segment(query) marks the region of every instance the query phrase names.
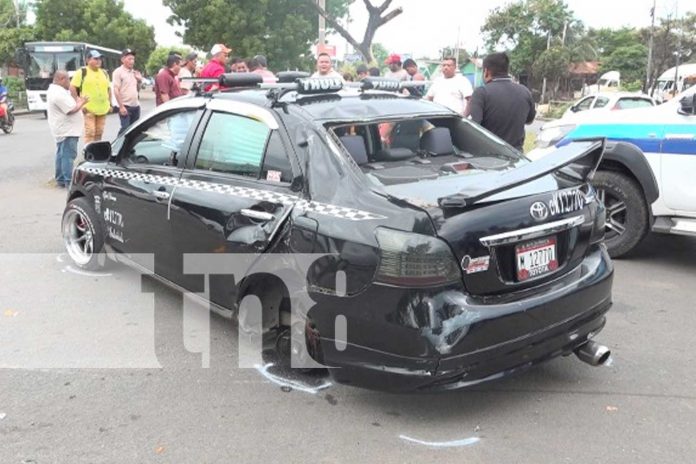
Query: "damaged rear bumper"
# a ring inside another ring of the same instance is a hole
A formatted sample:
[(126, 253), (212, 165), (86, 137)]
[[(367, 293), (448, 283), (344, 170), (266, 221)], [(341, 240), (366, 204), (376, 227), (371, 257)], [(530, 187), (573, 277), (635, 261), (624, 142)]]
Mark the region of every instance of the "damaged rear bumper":
[[(614, 269), (603, 245), (598, 247), (572, 272), (540, 288), (504, 297), (475, 298), (456, 288), (432, 293), (392, 288), (375, 287), (356, 297), (344, 299), (339, 304), (334, 298), (331, 306), (319, 304), (309, 316), (318, 319), (324, 365), (334, 367), (330, 372), (335, 381), (360, 387), (391, 391), (432, 391), (464, 388), (501, 377), (561, 355), (569, 354), (603, 328), (606, 314), (611, 305), (611, 287)], [(330, 327), (324, 323), (339, 314), (345, 315), (348, 322), (348, 345), (334, 343)]]

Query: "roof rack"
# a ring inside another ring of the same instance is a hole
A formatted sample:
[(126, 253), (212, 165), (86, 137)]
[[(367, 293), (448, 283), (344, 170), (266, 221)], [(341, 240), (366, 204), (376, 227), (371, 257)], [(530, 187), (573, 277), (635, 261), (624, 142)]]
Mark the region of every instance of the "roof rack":
[[(267, 96), (274, 106), (279, 103), (280, 99), (288, 93), (293, 92), (303, 95), (312, 95), (336, 93), (345, 88), (353, 88), (363, 92), (370, 90), (374, 90), (390, 92), (399, 92), (404, 89), (427, 86), (431, 81), (402, 81), (384, 78), (370, 77), (358, 82), (346, 82), (341, 78), (311, 78), (308, 73), (296, 71), (286, 71), (278, 73), (276, 83), (264, 83), (261, 75), (254, 73), (226, 73), (217, 78), (183, 78), (182, 80), (196, 84), (215, 84), (230, 89), (257, 89), (268, 90)], [(197, 95), (209, 95), (214, 92), (205, 92), (202, 86), (196, 86)]]

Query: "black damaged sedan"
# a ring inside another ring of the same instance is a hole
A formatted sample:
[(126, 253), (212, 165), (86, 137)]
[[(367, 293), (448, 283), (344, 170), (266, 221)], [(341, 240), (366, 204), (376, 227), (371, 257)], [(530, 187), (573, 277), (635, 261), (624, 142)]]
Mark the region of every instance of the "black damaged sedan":
[[(220, 275), (210, 276), (208, 297), (213, 307), (234, 315), (245, 295), (257, 295), (263, 309), (263, 336), (270, 346), (282, 347), (292, 329), (303, 332), (306, 352), (341, 383), (394, 391), (453, 390), (493, 379), (561, 355), (575, 353), (594, 366), (606, 362), (610, 351), (590, 340), (603, 328), (611, 302), (613, 267), (603, 244), (605, 212), (589, 182), (603, 155), (603, 140), (577, 141), (534, 163), (488, 132), (437, 104), (404, 95), (399, 83), (372, 79), (350, 88), (337, 81), (280, 77), (291, 83), (261, 84), (257, 77), (240, 74), (220, 77), (229, 90), (177, 99), (159, 107), (111, 144), (98, 141), (85, 147), (85, 161), (76, 168), (61, 228), (69, 256), (77, 265), (90, 270), (104, 264), (104, 255), (119, 259), (147, 252), (156, 256), (151, 270), (162, 280), (186, 292), (204, 292), (204, 276), (184, 272), (185, 256), (195, 254), (270, 255), (323, 254), (305, 275), (296, 276), (313, 302), (299, 323), (289, 316), (293, 288), (274, 274), (256, 270), (252, 259), (243, 278)], [(337, 333), (338, 319), (345, 321), (345, 340)]]

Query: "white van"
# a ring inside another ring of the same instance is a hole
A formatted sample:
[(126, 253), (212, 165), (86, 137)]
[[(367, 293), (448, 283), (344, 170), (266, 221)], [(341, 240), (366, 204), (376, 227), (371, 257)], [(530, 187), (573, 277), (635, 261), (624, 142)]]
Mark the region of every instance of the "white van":
[(679, 66), (678, 71), (675, 82), (675, 76), (677, 73), (676, 67), (672, 67), (659, 76), (652, 92), (652, 96), (660, 101), (666, 101), (671, 99), (675, 95), (685, 90), (684, 83), (684, 77), (696, 74), (696, 63), (691, 63), (689, 64), (684, 64)]

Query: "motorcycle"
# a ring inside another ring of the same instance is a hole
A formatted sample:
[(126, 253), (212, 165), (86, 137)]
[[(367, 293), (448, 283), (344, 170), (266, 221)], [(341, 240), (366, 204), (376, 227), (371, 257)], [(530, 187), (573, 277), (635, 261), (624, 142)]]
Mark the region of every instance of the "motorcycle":
[(4, 108), (0, 107), (0, 129), (6, 134), (10, 134), (13, 130), (15, 118), (13, 113), (14, 109), (14, 105), (11, 101), (7, 100), (7, 109), (8, 115), (5, 119), (5, 112)]

